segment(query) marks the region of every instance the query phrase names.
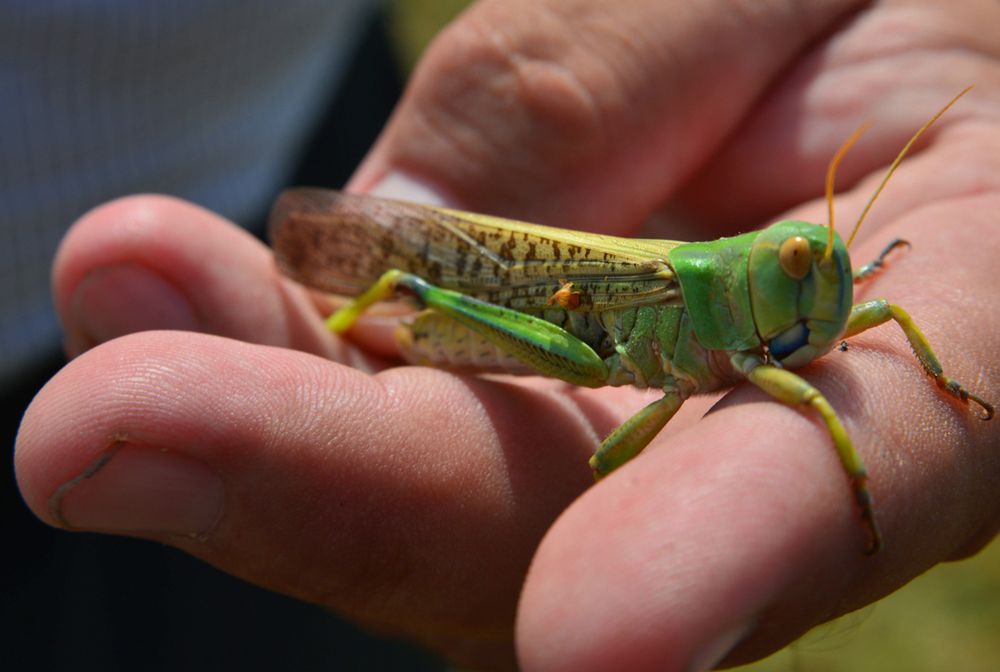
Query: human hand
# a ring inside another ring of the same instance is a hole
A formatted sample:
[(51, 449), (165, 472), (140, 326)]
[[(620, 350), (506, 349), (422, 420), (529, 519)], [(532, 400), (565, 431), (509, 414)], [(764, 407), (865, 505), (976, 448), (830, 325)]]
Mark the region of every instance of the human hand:
[[(169, 543), (258, 584), (325, 605), (377, 628), (417, 638), (467, 663), (492, 667), (511, 662), (511, 637), (527, 669), (672, 669), (711, 664), (738, 643), (727, 663), (765, 655), (816, 624), (886, 594), (935, 563), (972, 552), (997, 532), (997, 429), (939, 392), (922, 373), (897, 330), (888, 325), (857, 338), (848, 354), (833, 353), (802, 373), (826, 393), (866, 460), (887, 548), (876, 558), (863, 557), (864, 536), (827, 432), (812, 419), (742, 386), (701, 419), (705, 404), (689, 403), (644, 454), (592, 489), (586, 459), (602, 436), (641, 406), (643, 394), (627, 390), (578, 390), (550, 381), (481, 379), (422, 368), (382, 368), (383, 361), (325, 333), (305, 293), (276, 276), (268, 251), (212, 214), (170, 199), (134, 196), (93, 211), (66, 238), (55, 269), (55, 292), (72, 352), (82, 354), (46, 386), (27, 413), (17, 447), (18, 478), (29, 505), (50, 524), (130, 534)], [(905, 1), (869, 8), (848, 1), (735, 8), (730, 4), (482, 2), (447, 31), (427, 55), (399, 111), (354, 181), (355, 188), (387, 191), (428, 187), (460, 207), (552, 224), (625, 235), (668, 199), (701, 239), (709, 239), (774, 219), (783, 211), (821, 223), (826, 218), (818, 196), (828, 158), (862, 118), (876, 122), (841, 170), (840, 184), (857, 184), (836, 202), (845, 228), (900, 145), (933, 111), (969, 82), (980, 86), (941, 121), (927, 146), (905, 163), (851, 249), (856, 261), (867, 261), (893, 236), (913, 242), (860, 296), (886, 296), (910, 310), (952, 375), (995, 403), (999, 320), (987, 309), (1000, 186), (996, 47), (982, 28), (1000, 19), (995, 3), (969, 1), (961, 9)], [(188, 330), (136, 334), (89, 349), (114, 337), (152, 327)], [(89, 480), (79, 478), (108, 455), (114, 455)]]

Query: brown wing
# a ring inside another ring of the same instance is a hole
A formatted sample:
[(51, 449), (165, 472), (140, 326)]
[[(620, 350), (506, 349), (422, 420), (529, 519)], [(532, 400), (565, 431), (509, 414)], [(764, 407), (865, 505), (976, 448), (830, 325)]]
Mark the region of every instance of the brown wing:
[(280, 196), (271, 215), (270, 235), (279, 266), (287, 275), (308, 286), (334, 294), (356, 295), (371, 285), (383, 272), (394, 268), (416, 274), (435, 285), (460, 291), (491, 302), (520, 309), (544, 307), (555, 292), (568, 281), (581, 296), (581, 310), (599, 310), (630, 305), (679, 300), (678, 285), (666, 255), (678, 242), (641, 240), (578, 232), (482, 215), (329, 190), (300, 188), (287, 191)]

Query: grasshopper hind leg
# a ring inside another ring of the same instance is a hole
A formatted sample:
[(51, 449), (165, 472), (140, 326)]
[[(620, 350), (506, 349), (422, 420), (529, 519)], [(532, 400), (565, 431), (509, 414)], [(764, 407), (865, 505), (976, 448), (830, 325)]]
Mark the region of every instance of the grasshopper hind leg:
[(516, 357), (454, 319), (432, 310), (425, 310), (416, 316), (411, 323), (401, 323), (396, 333), (396, 339), (404, 360), (414, 364), (447, 368), (453, 370), (468, 370), (522, 374), (532, 374), (534, 370)]
[(407, 296), (416, 300), (421, 306), (454, 320), (525, 364), (537, 373), (587, 387), (600, 387), (607, 383), (609, 372), (604, 360), (586, 343), (559, 326), (533, 315), (479, 300), (456, 291), (435, 286), (416, 275), (395, 269), (386, 272), (367, 290), (351, 303), (334, 313), (326, 323), (335, 333), (345, 333), (367, 307), (379, 301), (396, 296)]

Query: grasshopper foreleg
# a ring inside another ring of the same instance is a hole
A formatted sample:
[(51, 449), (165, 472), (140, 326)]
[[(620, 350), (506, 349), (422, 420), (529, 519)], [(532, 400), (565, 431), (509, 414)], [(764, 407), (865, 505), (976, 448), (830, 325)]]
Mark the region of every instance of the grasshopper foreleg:
[(384, 273), (374, 285), (349, 304), (334, 313), (327, 321), (328, 328), (337, 333), (345, 333), (363, 311), (376, 302), (400, 295), (412, 297), (422, 306), (438, 312), (458, 322), (542, 374), (582, 386), (597, 387), (605, 385), (608, 378), (608, 369), (602, 358), (587, 344), (560, 327), (541, 318), (502, 306), (482, 301), (455, 291), (433, 286), (418, 276), (395, 269)]
[(903, 246), (910, 247), (910, 243), (902, 239), (893, 239), (873, 261), (866, 264), (856, 270), (853, 274), (853, 283), (862, 282), (884, 267), (887, 256), (895, 249)]
[(971, 393), (957, 381), (945, 375), (942, 367), (925, 336), (916, 325), (908, 313), (900, 307), (883, 299), (877, 299), (853, 306), (848, 321), (845, 337), (850, 337), (891, 320), (895, 320), (906, 336), (914, 353), (924, 369), (937, 383), (940, 387), (965, 403), (970, 399), (981, 406), (984, 412), (983, 419), (988, 420), (994, 416), (995, 410), (991, 404)]
[(872, 498), (867, 486), (867, 472), (842, 423), (831, 405), (818, 389), (793, 372), (765, 363), (758, 355), (751, 353), (735, 353), (732, 358), (732, 365), (744, 374), (749, 381), (776, 399), (789, 405), (808, 406), (818, 413), (828, 429), (841, 462), (851, 481), (852, 488), (870, 537), (866, 553), (875, 554), (882, 546), (881, 534), (874, 516)]

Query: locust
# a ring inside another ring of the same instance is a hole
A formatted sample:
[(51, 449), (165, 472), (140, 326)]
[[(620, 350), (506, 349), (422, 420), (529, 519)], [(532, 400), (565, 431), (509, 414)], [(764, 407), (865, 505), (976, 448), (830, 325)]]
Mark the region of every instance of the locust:
[(902, 329), (920, 364), (942, 390), (965, 403), (977, 403), (985, 420), (993, 418), (995, 407), (947, 375), (923, 333), (904, 309), (883, 298), (853, 304), (853, 286), (881, 269), (888, 254), (907, 243), (896, 239), (873, 261), (852, 271), (849, 247), (873, 203), (916, 140), (969, 89), (955, 97), (920, 128), (898, 154), (865, 207), (846, 242), (833, 229), (834, 180), (838, 164), (866, 127), (859, 128), (832, 157), (826, 176), (827, 226), (792, 220), (779, 221), (763, 229), (707, 242), (633, 239), (581, 232), (448, 209), (315, 188), (296, 188), (281, 193), (272, 212), (270, 234), (277, 264), (285, 275), (315, 290), (354, 298), (326, 319), (329, 330), (344, 335), (366, 309), (383, 300), (405, 298), (421, 310), (397, 329), (397, 340), (405, 361), (450, 369), (540, 374), (585, 387), (632, 385), (664, 392), (607, 436), (589, 461), (597, 479), (605, 476), (641, 452), (690, 396), (728, 388), (746, 380), (781, 402), (815, 412), (827, 429), (852, 488), (867, 534), (866, 553), (875, 553), (883, 546), (865, 466), (834, 408), (817, 388), (792, 371), (822, 356), (855, 335), (892, 320)]

